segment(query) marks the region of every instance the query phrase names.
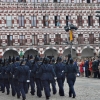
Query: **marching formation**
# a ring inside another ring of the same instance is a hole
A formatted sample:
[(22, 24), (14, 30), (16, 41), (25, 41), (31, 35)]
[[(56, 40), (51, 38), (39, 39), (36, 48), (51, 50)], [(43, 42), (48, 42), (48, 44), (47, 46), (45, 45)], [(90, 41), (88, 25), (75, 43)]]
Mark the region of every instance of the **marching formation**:
[[(9, 55), (9, 59), (0, 59), (0, 89), (2, 93), (4, 93), (6, 92), (8, 96), (11, 92), (13, 97), (14, 96), (17, 95), (18, 100), (22, 95), (22, 100), (24, 100), (26, 99), (26, 95), (28, 92), (28, 90), (31, 94), (32, 95), (37, 95), (40, 99), (42, 96), (43, 89), (45, 94), (46, 100), (49, 100), (50, 96), (51, 89), (50, 86), (51, 83), (53, 93), (54, 95), (57, 93), (56, 84), (57, 82), (59, 89), (59, 91), (58, 92), (60, 96), (64, 96), (65, 95), (64, 90), (64, 85), (65, 79), (66, 77), (69, 88), (69, 97), (71, 97), (75, 98), (76, 96), (74, 89), (74, 84), (76, 80), (76, 75), (78, 70), (76, 65), (74, 64), (73, 63), (73, 59), (72, 59), (70, 54), (69, 53), (68, 58), (66, 61), (63, 61), (61, 57), (57, 57), (57, 60), (54, 59), (56, 58), (52, 58), (50, 59), (47, 57), (42, 58), (38, 56), (35, 56), (34, 59), (32, 55), (31, 55), (26, 58), (20, 59), (20, 57), (10, 57)], [(30, 90), (32, 91), (29, 91)]]

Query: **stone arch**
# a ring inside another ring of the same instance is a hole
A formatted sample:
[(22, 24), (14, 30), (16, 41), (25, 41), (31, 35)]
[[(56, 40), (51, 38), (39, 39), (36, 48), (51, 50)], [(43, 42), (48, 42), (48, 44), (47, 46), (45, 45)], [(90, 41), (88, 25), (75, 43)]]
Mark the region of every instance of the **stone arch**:
[(86, 46), (82, 49), (81, 56), (82, 57), (93, 57), (94, 55), (95, 50), (94, 49), (92, 46)]
[(33, 55), (34, 56), (39, 54), (37, 50), (35, 49), (28, 49), (24, 52), (24, 56), (27, 57), (27, 55)]
[(9, 56), (13, 57), (14, 56), (19, 56), (19, 54), (17, 50), (15, 49), (6, 49), (3, 54), (3, 58), (8, 58)]
[(58, 53), (57, 49), (51, 48), (49, 48), (44, 51), (44, 56), (49, 56), (47, 57), (51, 56), (54, 56), (56, 59), (58, 55)]
[[(63, 53), (63, 57), (71, 53), (71, 48), (66, 48), (68, 49), (65, 49)], [(77, 55), (77, 53), (75, 49), (75, 48), (72, 48), (72, 56), (74, 59)]]

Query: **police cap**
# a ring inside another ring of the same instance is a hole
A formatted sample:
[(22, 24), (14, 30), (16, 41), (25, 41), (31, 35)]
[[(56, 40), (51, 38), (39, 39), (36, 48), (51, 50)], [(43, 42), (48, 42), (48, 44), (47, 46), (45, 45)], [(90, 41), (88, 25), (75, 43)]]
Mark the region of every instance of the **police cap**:
[(16, 60), (16, 61), (20, 61), (20, 59), (17, 55)]
[(70, 63), (71, 65), (74, 61), (71, 57), (69, 61), (70, 61)]
[(33, 57), (34, 56), (30, 55), (30, 59), (33, 59)]

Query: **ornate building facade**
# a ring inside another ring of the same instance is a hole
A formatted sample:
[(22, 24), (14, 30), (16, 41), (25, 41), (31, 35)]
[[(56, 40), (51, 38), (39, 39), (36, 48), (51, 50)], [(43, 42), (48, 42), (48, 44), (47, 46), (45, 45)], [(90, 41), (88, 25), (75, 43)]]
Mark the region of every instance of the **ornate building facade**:
[(79, 28), (75, 32), (73, 29), (74, 39), (72, 49), (73, 57), (88, 57), (96, 55), (99, 55), (100, 49), (100, 18), (96, 16), (96, 11), (100, 10), (100, 0), (0, 0), (0, 57), (8, 57), (9, 55), (13, 56), (14, 55), (20, 55), (21, 51), (22, 52), (27, 56), (27, 54), (32, 54), (34, 55), (39, 54), (42, 56), (46, 55), (47, 56), (53, 56), (57, 57), (59, 55), (64, 56), (70, 53), (70, 45), (65, 43), (64, 41), (68, 41), (69, 39), (69, 33), (64, 31), (64, 26), (68, 24), (68, 23), (72, 23)]

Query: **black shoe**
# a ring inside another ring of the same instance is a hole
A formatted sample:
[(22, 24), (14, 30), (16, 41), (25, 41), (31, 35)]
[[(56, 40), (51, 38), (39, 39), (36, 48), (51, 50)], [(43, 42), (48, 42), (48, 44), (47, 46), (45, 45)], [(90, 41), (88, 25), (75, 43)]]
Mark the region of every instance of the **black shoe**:
[(35, 93), (33, 92), (29, 92), (32, 94), (30, 95), (35, 95)]
[(20, 96), (17, 96), (17, 99), (20, 99)]
[(69, 95), (69, 97), (72, 97), (72, 95)]
[(54, 96), (56, 93), (57, 92), (53, 92)]
[(6, 94), (9, 95), (9, 92)]
[(15, 96), (15, 94), (12, 94), (12, 96)]
[(73, 98), (77, 97), (75, 96), (77, 95), (73, 95)]
[(49, 100), (49, 97), (46, 97), (46, 100)]
[(41, 98), (42, 95), (37, 96), (40, 98)]
[(3, 94), (5, 91), (2, 91)]
[(72, 97), (72, 95), (73, 94), (69, 93), (69, 97)]
[(60, 94), (60, 96), (66, 96), (64, 94)]
[(26, 98), (25, 97), (21, 100), (25, 100)]

